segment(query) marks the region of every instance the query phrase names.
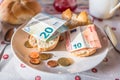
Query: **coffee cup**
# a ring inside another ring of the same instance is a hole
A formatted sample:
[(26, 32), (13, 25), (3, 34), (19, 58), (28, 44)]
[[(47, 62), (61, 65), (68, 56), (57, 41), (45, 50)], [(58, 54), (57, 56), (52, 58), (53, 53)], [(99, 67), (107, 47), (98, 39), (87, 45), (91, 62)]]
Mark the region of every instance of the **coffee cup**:
[(117, 0), (89, 0), (89, 11), (92, 16), (103, 19), (107, 19), (112, 17), (117, 9), (120, 7), (120, 2)]

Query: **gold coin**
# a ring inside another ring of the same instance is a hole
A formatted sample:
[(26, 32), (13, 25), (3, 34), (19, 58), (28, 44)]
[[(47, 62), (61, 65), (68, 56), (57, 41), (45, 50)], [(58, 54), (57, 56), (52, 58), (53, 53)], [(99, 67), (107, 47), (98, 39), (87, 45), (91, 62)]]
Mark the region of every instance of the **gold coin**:
[(49, 53), (40, 53), (40, 59), (43, 60), (47, 60), (51, 58), (52, 58), (53, 54)]
[(58, 59), (58, 63), (63, 66), (68, 66), (72, 64), (73, 62), (74, 61), (70, 58), (67, 58), (63, 57)]
[(29, 41), (26, 41), (24, 44), (25, 47), (28, 48), (33, 48), (29, 43)]

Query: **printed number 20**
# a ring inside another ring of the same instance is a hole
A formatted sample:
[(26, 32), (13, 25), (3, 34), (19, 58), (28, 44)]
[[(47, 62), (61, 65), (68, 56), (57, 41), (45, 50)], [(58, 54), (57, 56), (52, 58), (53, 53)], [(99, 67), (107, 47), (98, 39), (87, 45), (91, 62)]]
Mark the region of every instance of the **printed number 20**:
[(45, 28), (44, 32), (43, 32), (39, 35), (42, 36), (43, 35), (45, 40), (47, 37), (48, 39), (49, 35), (53, 32), (53, 29), (49, 27)]
[(73, 45), (75, 49), (77, 49), (83, 46), (82, 45), (81, 43), (78, 43)]

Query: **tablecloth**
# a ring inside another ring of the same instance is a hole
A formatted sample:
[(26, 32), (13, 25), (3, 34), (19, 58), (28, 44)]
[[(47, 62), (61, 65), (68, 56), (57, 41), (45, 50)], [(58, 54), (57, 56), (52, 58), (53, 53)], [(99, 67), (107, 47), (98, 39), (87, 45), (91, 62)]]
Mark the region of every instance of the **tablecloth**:
[[(2, 58), (2, 61), (0, 63), (0, 70), (1, 68), (0, 75), (0, 80), (29, 80), (61, 80), (120, 80), (120, 53), (118, 53), (113, 49), (111, 49), (106, 57), (100, 64), (93, 68), (87, 71), (75, 73), (73, 74), (67, 74), (60, 77), (62, 78), (60, 78), (56, 76), (52, 77), (52, 79), (50, 75), (47, 75), (43, 77), (41, 76), (43, 75), (37, 74), (34, 76), (30, 76), (27, 74), (32, 74), (30, 73), (25, 71), (25, 69), (28, 67), (23, 64), (25, 63), (18, 63), (17, 69), (16, 66), (14, 64), (14, 59), (15, 59), (11, 50), (11, 45), (9, 45), (6, 49)], [(119, 38), (120, 32), (120, 10), (117, 10), (117, 11), (111, 19), (106, 20), (98, 19), (93, 17), (94, 19), (94, 25), (95, 23), (98, 27), (102, 27), (107, 24), (107, 25), (111, 26), (112, 29), (115, 33), (117, 37), (118, 41), (120, 41), (120, 36)], [(55, 15), (60, 14), (60, 12), (55, 11), (51, 3), (47, 3), (46, 6), (44, 1), (44, 4), (43, 11), (47, 13)], [(88, 1), (86, 0), (82, 0), (79, 4), (75, 12), (80, 12), (81, 10), (85, 10), (89, 12)], [(3, 36), (0, 35), (0, 52), (5, 45), (3, 40)], [(8, 77), (8, 76), (11, 78), (7, 78)], [(49, 2), (47, 0), (45, 1)], [(6, 78), (8, 79), (5, 79), (6, 76)], [(42, 3), (41, 1), (40, 3)], [(26, 79), (25, 77), (26, 75)]]

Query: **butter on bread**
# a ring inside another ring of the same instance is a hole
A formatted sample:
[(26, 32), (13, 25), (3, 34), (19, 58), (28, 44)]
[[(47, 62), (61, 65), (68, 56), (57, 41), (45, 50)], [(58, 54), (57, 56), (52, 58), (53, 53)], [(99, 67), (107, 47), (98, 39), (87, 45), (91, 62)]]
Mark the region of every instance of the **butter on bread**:
[(27, 21), (29, 20), (34, 16), (41, 11), (41, 7), (39, 3), (38, 4), (37, 0), (3, 0), (3, 1), (0, 6), (0, 21), (6, 22), (12, 24), (22, 24)]
[(70, 9), (65, 10), (62, 14), (62, 19), (67, 20), (66, 24), (64, 24), (70, 28), (68, 29), (72, 29), (78, 26), (81, 26), (86, 25), (90, 23), (90, 20), (88, 15), (86, 11), (83, 11), (78, 14), (73, 13)]
[(37, 48), (40, 52), (47, 51), (54, 49), (57, 45), (59, 41), (59, 36), (54, 39), (47, 42), (43, 41), (39, 40), (41, 39), (36, 39), (36, 38), (30, 35), (29, 39), (28, 40), (29, 44), (33, 47)]

